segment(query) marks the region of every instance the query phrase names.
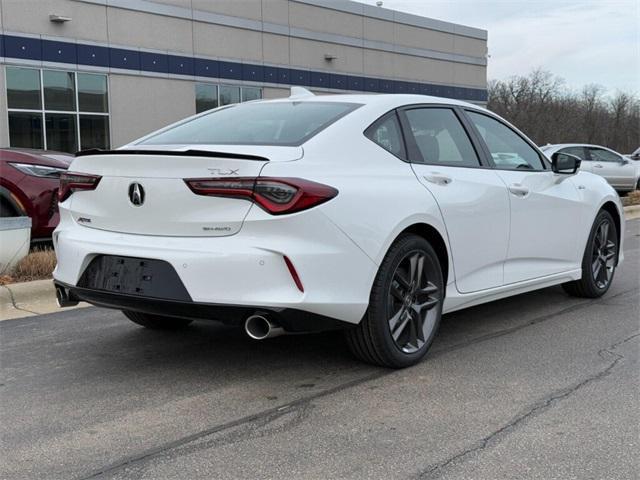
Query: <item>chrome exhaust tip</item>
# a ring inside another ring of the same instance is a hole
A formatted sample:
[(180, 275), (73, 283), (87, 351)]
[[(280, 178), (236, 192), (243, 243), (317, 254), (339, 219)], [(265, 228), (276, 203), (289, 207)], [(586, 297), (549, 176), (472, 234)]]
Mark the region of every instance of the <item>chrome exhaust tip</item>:
[(80, 302), (74, 297), (69, 290), (62, 286), (55, 284), (56, 296), (57, 306), (61, 308), (75, 306)]
[(245, 319), (244, 327), (246, 334), (251, 338), (255, 340), (263, 340), (269, 338), (273, 338), (285, 334), (285, 330), (266, 315), (260, 314), (254, 314)]

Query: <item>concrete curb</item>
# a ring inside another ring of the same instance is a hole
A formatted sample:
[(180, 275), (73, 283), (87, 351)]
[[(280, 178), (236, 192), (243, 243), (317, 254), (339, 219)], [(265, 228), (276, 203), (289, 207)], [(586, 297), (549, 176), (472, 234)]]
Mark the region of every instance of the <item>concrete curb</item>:
[[(25, 317), (59, 311), (60, 309), (57, 305), (55, 295), (55, 290), (51, 279), (11, 284), (0, 287), (0, 321), (15, 318)], [(80, 303), (77, 308), (88, 306), (86, 303)]]

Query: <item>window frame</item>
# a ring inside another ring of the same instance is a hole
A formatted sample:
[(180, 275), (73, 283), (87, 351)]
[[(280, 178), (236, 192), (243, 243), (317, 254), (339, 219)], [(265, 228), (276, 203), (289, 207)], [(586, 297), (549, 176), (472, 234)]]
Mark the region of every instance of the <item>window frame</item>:
[[(4, 72), (5, 92), (4, 91), (7, 108), (7, 122), (11, 113), (24, 113), (39, 114), (42, 122), (42, 142), (43, 150), (48, 150), (47, 138), (46, 117), (47, 114), (60, 114), (71, 115), (75, 117), (75, 132), (78, 151), (82, 150), (82, 143), (80, 125), (80, 118), (82, 115), (101, 116), (107, 117), (108, 123), (109, 145), (106, 146), (107, 150), (111, 145), (112, 133), (110, 88), (109, 75), (105, 73), (65, 69), (61, 68), (49, 68), (35, 67), (11, 64), (5, 64)], [(18, 68), (39, 71), (40, 89), (40, 109), (27, 109), (13, 108), (9, 107), (9, 85), (7, 79), (7, 70), (10, 68)], [(74, 74), (74, 82), (75, 110), (48, 110), (45, 105), (44, 90), (44, 70), (51, 71), (55, 71)], [(107, 112), (89, 112), (80, 110), (78, 84), (78, 74), (100, 75), (106, 77), (107, 93)], [(8, 133), (9, 147), (12, 147), (10, 131)]]
[[(423, 104), (412, 104), (403, 106), (398, 108), (398, 112), (405, 141), (407, 148), (409, 163), (420, 165), (430, 165), (457, 168), (492, 168), (486, 161), (483, 155), (483, 151), (479, 147), (478, 140), (473, 134), (465, 120), (460, 108), (458, 106), (449, 104), (427, 103)], [(451, 110), (459, 122), (463, 130), (466, 134), (476, 154), (478, 165), (456, 165), (444, 162), (425, 162), (413, 135), (410, 124), (405, 112), (410, 110), (423, 108), (440, 109), (446, 109)]]
[[(406, 163), (410, 163), (407, 154), (407, 144), (403, 127), (397, 109), (387, 112), (378, 118), (363, 131), (363, 135), (376, 146)], [(400, 155), (388, 150), (378, 143), (372, 138), (371, 133), (382, 123), (386, 121), (390, 117), (395, 117), (400, 135), (402, 144), (402, 151)]]
[[(477, 138), (484, 155), (485, 160), (493, 169), (503, 171), (515, 171), (531, 173), (540, 172), (546, 172), (551, 171), (551, 166), (550, 162), (547, 158), (536, 145), (515, 128), (499, 117), (487, 111), (463, 106), (462, 111), (465, 120), (469, 127)], [(467, 112), (472, 112), (476, 114), (483, 115), (492, 119), (501, 124), (506, 128), (510, 130), (532, 148), (537, 155), (541, 162), (543, 169), (517, 169), (503, 168), (495, 164), (492, 157), (489, 149), (481, 134), (475, 125), (472, 119), (468, 116)]]

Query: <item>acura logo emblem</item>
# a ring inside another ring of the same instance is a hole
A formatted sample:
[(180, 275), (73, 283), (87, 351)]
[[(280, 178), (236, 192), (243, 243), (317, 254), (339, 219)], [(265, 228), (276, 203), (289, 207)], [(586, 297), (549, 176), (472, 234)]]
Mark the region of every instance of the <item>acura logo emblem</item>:
[(129, 198), (131, 202), (134, 206), (140, 206), (144, 203), (145, 197), (145, 192), (141, 184), (137, 183), (132, 183), (129, 187)]

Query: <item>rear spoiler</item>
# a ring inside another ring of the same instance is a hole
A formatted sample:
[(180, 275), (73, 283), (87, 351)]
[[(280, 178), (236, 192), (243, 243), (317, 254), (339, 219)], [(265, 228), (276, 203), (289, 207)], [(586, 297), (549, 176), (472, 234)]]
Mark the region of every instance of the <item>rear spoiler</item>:
[(151, 155), (174, 156), (186, 156), (209, 157), (246, 160), (265, 161), (270, 161), (265, 157), (247, 154), (241, 154), (225, 152), (218, 152), (202, 150), (196, 150), (192, 149), (184, 151), (166, 150), (137, 150), (131, 149), (115, 150), (87, 149), (75, 153), (75, 157), (99, 155)]

